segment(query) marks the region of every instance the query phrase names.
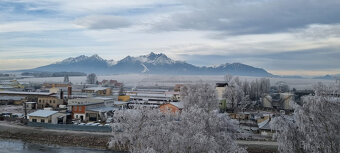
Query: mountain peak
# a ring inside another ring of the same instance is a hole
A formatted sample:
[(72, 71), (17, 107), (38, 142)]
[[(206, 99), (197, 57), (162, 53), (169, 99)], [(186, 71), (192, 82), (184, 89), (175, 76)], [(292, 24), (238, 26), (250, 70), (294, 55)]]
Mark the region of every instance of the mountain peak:
[[(156, 58), (163, 56), (168, 57), (166, 55), (162, 53), (157, 54), (157, 53), (154, 53), (154, 52), (149, 53), (150, 54), (144, 55), (144, 57), (150, 58), (149, 59), (152, 59), (152, 60)], [(143, 56), (143, 55), (142, 56)]]
[(102, 58), (98, 56), (100, 55), (96, 54), (94, 54), (90, 57), (97, 58)]
[(60, 62), (53, 64), (36, 68), (35, 71), (51, 71), (55, 72), (60, 71), (76, 71), (88, 73), (99, 73), (103, 74), (120, 73), (122, 74), (127, 73), (139, 73), (162, 74), (179, 74), (177, 75), (186, 74), (216, 74), (221, 75), (229, 73), (233, 75), (254, 76), (274, 76), (263, 69), (254, 67), (244, 64), (240, 63), (224, 64), (218, 66), (208, 67), (199, 67), (183, 62), (173, 60), (162, 53), (157, 53), (151, 52), (148, 54), (135, 57), (128, 56), (123, 59), (119, 61), (110, 60), (106, 60), (95, 54), (91, 56), (79, 55), (81, 56), (68, 58)]
[(89, 58), (96, 60), (102, 61), (106, 61), (97, 54), (95, 54), (90, 57)]

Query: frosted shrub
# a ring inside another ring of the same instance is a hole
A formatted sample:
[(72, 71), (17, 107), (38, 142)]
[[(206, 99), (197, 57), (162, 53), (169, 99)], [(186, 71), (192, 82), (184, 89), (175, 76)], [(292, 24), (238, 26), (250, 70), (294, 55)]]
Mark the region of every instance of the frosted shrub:
[[(273, 129), (277, 130), (277, 133), (275, 135), (279, 144), (279, 152), (295, 152), (299, 153), (310, 152), (316, 152), (331, 153), (340, 152), (339, 145), (340, 137), (339, 133), (340, 125), (340, 98), (334, 96), (334, 92), (329, 90), (325, 90), (323, 85), (319, 84), (316, 88), (316, 95), (304, 97), (302, 106), (296, 105), (294, 113), (294, 120), (282, 116), (275, 118), (272, 124)], [(327, 89), (331, 89), (328, 86)], [(322, 92), (319, 91), (322, 89)]]
[(115, 112), (114, 118), (115, 122), (113, 129), (113, 137), (110, 143), (111, 147), (122, 150), (127, 149), (132, 152), (139, 152), (137, 153), (150, 152), (179, 153), (204, 152), (212, 153), (229, 152), (246, 152), (246, 150), (238, 146), (234, 139), (234, 133), (236, 130), (235, 121), (231, 120), (227, 114), (222, 114), (218, 113), (218, 104), (214, 88), (207, 84), (198, 84), (184, 87), (181, 94), (185, 107), (181, 113), (173, 114), (166, 114), (159, 111), (159, 109), (141, 108), (143, 107), (127, 110), (122, 110)]

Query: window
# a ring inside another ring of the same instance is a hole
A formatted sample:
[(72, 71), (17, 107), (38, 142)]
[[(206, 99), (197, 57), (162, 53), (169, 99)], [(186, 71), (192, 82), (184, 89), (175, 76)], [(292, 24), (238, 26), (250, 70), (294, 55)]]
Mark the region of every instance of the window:
[(76, 118), (78, 118), (78, 115), (76, 115)]
[(32, 119), (32, 122), (37, 122), (37, 119)]
[(51, 123), (51, 120), (49, 120), (48, 123)]
[(55, 100), (53, 100), (53, 103), (55, 103)]
[(41, 123), (45, 123), (45, 120), (43, 119), (40, 120)]

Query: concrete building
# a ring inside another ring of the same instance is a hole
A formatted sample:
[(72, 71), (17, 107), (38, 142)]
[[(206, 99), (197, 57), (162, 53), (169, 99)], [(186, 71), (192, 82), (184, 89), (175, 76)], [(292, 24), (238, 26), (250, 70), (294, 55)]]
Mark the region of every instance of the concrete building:
[(66, 114), (60, 113), (58, 111), (44, 110), (39, 110), (29, 114), (28, 115), (29, 122), (43, 123), (60, 124), (65, 124), (66, 122)]
[(37, 106), (37, 102), (25, 102), (23, 105), (24, 110), (26, 106), (26, 110), (34, 110), (38, 108)]
[(66, 88), (72, 84), (68, 83), (59, 83), (55, 82), (53, 83), (45, 83), (41, 86), (44, 88), (58, 88), (63, 87), (61, 88)]
[(77, 120), (84, 121), (88, 121), (90, 116), (89, 117), (86, 113), (88, 109), (89, 110), (96, 108), (105, 107), (113, 107), (114, 105), (114, 100), (113, 98), (103, 97), (94, 97), (90, 98), (86, 98), (70, 99), (68, 101), (68, 106), (70, 111), (71, 109), (72, 113), (72, 118)]
[(23, 96), (0, 96), (0, 104), (4, 105), (9, 104), (19, 105), (26, 101), (26, 98)]
[(218, 100), (222, 100), (223, 99), (223, 95), (227, 86), (228, 86), (228, 83), (216, 83), (216, 87), (215, 87), (217, 94), (217, 96)]
[(172, 102), (168, 103), (165, 104), (161, 105), (160, 106), (160, 111), (166, 113), (170, 112), (171, 113), (176, 113), (181, 111), (184, 107), (183, 102)]
[(38, 100), (38, 108), (41, 109), (45, 108), (46, 107), (53, 107), (51, 108), (55, 109), (59, 108), (59, 105), (63, 105), (64, 104), (64, 100), (62, 99), (60, 99), (54, 96), (51, 96), (47, 97), (39, 97)]
[(0, 91), (0, 96), (19, 96), (24, 97), (29, 101), (38, 101), (36, 100), (40, 97), (46, 97), (53, 96), (57, 95), (55, 93), (41, 92), (24, 92), (8, 91)]
[(262, 99), (262, 106), (266, 108), (270, 108), (278, 110), (293, 110), (293, 107), (289, 104), (292, 102), (294, 102), (294, 94), (290, 93), (275, 93), (273, 94), (264, 96)]
[(82, 92), (87, 93), (93, 93), (99, 96), (108, 96), (112, 95), (111, 88), (103, 87), (89, 87), (91, 88), (86, 88), (82, 90)]
[(228, 101), (224, 98), (223, 99), (223, 95), (225, 92), (226, 88), (228, 85), (228, 83), (223, 82), (221, 83), (216, 83), (216, 85), (215, 89), (217, 94), (217, 98), (219, 101), (220, 110), (223, 112), (227, 110), (229, 108), (231, 108), (231, 104), (226, 102)]

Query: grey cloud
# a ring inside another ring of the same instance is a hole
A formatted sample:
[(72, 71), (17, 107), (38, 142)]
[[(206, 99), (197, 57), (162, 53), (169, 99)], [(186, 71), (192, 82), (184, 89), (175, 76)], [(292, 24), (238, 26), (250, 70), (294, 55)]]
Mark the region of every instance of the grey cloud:
[(90, 29), (114, 29), (128, 27), (132, 24), (129, 20), (123, 17), (118, 16), (100, 15), (94, 15), (90, 16), (87, 16), (76, 20), (75, 22), (76, 24), (84, 27)]
[(294, 33), (298, 38), (306, 38), (313, 39), (313, 40), (329, 38), (334, 37), (340, 37), (340, 24), (336, 24), (332, 25), (312, 25), (307, 27), (309, 28), (295, 30)]
[[(334, 48), (318, 48), (320, 49), (306, 50), (301, 50), (285, 52), (265, 54), (254, 53), (244, 54), (220, 55), (189, 55), (185, 54), (179, 55), (183, 59), (190, 63), (197, 65), (217, 65), (227, 63), (240, 62), (246, 64), (271, 70), (319, 70), (336, 69), (340, 69), (340, 63), (339, 61), (340, 57), (340, 53), (338, 49)], [(202, 59), (206, 59), (203, 62)]]
[(256, 1), (252, 0), (213, 0), (209, 1), (203, 0), (184, 0), (184, 4), (189, 11), (186, 10), (175, 14), (167, 18), (160, 22), (154, 24), (154, 30), (214, 30), (228, 33), (229, 34), (246, 34), (269, 33), (281, 32), (304, 27), (311, 24), (333, 24), (340, 23), (340, 1), (336, 0), (316, 1), (318, 0), (260, 0)]

